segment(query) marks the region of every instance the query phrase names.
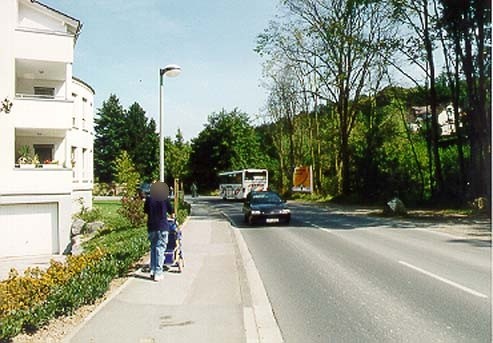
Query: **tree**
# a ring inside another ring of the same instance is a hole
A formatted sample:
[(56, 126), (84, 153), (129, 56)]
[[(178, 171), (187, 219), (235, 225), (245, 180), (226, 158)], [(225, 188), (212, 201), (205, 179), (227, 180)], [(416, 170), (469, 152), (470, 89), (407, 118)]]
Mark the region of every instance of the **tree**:
[[(436, 85), (436, 77), (437, 77), (435, 56), (436, 38), (438, 29), (437, 25), (439, 13), (436, 4), (436, 0), (391, 0), (394, 16), (397, 26), (403, 26), (407, 28), (409, 33), (407, 36), (400, 39), (399, 50), (408, 60), (412, 64), (417, 67), (426, 76), (426, 89), (428, 97), (425, 105), (430, 105), (431, 118), (429, 132), (430, 169), (434, 170), (433, 174), (430, 173), (430, 185), (435, 196), (443, 197), (444, 185), (439, 149), (439, 142), (440, 132), (438, 124), (438, 103)], [(405, 72), (396, 62), (392, 64), (405, 75), (412, 79), (417, 85), (416, 76), (412, 76)], [(401, 30), (402, 35), (405, 30)]]
[(140, 183), (140, 176), (136, 169), (134, 164), (131, 159), (127, 151), (123, 150), (114, 161), (115, 179), (116, 182), (124, 186), (124, 194), (128, 196), (132, 196), (137, 195), (137, 189)]
[(125, 130), (122, 134), (125, 138), (122, 148), (128, 152), (132, 160), (135, 165), (136, 169), (143, 178), (149, 181), (155, 178), (159, 165), (159, 138), (156, 132), (156, 125), (153, 119), (148, 119), (145, 114), (145, 110), (136, 102), (130, 106), (125, 115)]
[(94, 171), (96, 179), (100, 182), (111, 182), (114, 178), (113, 162), (118, 155), (124, 145), (125, 138), (122, 134), (125, 130), (125, 112), (117, 96), (112, 93), (109, 98), (103, 102), (102, 107), (97, 112), (97, 116), (95, 120), (94, 163)]
[(200, 189), (211, 190), (217, 187), (217, 174), (222, 171), (259, 167), (263, 167), (265, 163), (260, 153), (259, 139), (254, 129), (251, 125), (247, 114), (235, 108), (231, 113), (223, 109), (218, 113), (214, 113), (209, 116), (206, 126), (192, 142), (191, 147), (192, 149), (190, 157), (190, 169), (192, 179), (197, 181)]
[(348, 195), (350, 191), (350, 158), (349, 139), (356, 120), (358, 103), (367, 88), (374, 80), (370, 77), (375, 67), (385, 65), (385, 57), (391, 52), (392, 44), (389, 44), (393, 35), (388, 19), (390, 15), (385, 2), (331, 0), (333, 1), (311, 0), (284, 0), (282, 2), (288, 10), (291, 20), (286, 23), (274, 23), (259, 37), (257, 51), (274, 59), (278, 59), (282, 55), (286, 56), (290, 61), (309, 73), (316, 73), (319, 84), (312, 92), (317, 92), (317, 97), (334, 105), (336, 116), (339, 140), (336, 167), (339, 184), (339, 192), (344, 195)]
[(128, 110), (124, 110), (119, 101), (116, 95), (112, 94), (107, 100), (103, 102), (101, 109), (98, 109), (98, 116), (95, 121), (95, 127), (96, 135), (94, 151), (95, 170), (95, 174), (99, 182), (113, 182), (115, 179), (115, 172), (113, 164), (114, 159), (123, 150), (127, 151), (138, 172), (144, 179), (149, 180), (156, 178), (159, 161), (158, 156), (159, 140), (156, 130), (156, 125), (153, 119), (149, 120), (145, 114), (145, 110), (137, 103), (133, 103)]
[(184, 141), (182, 133), (180, 129), (178, 129), (174, 141), (168, 140), (165, 141), (165, 167), (168, 172), (168, 176), (174, 179), (179, 178), (181, 181), (188, 177), (189, 173), (189, 169), (188, 169), (191, 150), (191, 147), (189, 143)]
[(126, 150), (122, 150), (114, 162), (115, 177), (117, 182), (124, 186), (124, 193), (121, 200), (122, 205), (118, 212), (128, 219), (133, 226), (141, 226), (145, 221), (145, 216), (143, 212), (143, 204), (137, 189), (140, 183), (140, 176), (135, 167), (135, 166)]
[(491, 200), (491, 2), (482, 0), (463, 1), (441, 0), (440, 2), (443, 7), (441, 22), (442, 27), (446, 30), (451, 49), (456, 56), (450, 60), (455, 64), (455, 97), (458, 97), (459, 74), (464, 75), (466, 83), (467, 101), (464, 109), (467, 114), (467, 126), (471, 157), (470, 174), (469, 178), (471, 197), (488, 196)]
[(300, 161), (296, 157), (295, 151), (297, 150), (295, 139), (296, 129), (295, 119), (296, 115), (302, 111), (300, 100), (301, 91), (299, 81), (296, 74), (296, 68), (288, 63), (281, 61), (278, 65), (272, 64), (264, 66), (264, 71), (271, 81), (268, 86), (270, 91), (267, 104), (267, 114), (270, 122), (274, 123), (270, 131), (273, 143), (277, 148), (279, 164), (278, 169), (279, 174), (280, 188), (283, 193), (290, 189), (294, 168)]

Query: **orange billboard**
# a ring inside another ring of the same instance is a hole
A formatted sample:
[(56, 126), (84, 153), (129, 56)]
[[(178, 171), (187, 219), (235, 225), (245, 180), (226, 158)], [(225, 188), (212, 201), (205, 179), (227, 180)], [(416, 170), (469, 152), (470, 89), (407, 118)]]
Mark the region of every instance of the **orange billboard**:
[(312, 192), (313, 188), (312, 181), (313, 177), (312, 170), (312, 166), (299, 166), (295, 167), (293, 175), (293, 184), (292, 191), (303, 192)]

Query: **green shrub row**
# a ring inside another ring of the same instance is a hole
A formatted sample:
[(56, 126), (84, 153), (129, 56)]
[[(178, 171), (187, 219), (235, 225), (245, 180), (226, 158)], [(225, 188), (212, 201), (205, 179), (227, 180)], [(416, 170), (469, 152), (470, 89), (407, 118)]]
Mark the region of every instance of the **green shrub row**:
[(61, 315), (69, 314), (82, 305), (92, 303), (106, 292), (111, 281), (117, 276), (125, 275), (130, 267), (148, 251), (147, 231), (144, 227), (111, 232), (106, 235), (97, 237), (85, 245), (86, 252), (79, 256), (68, 256), (67, 261), (63, 263), (52, 261), (50, 266), (45, 272), (38, 269), (28, 269), (22, 277), (13, 269), (8, 279), (0, 282), (0, 342), (5, 342), (22, 332), (31, 332), (45, 325), (48, 321)]
[[(96, 237), (84, 244), (84, 254), (77, 256), (68, 256), (64, 263), (52, 260), (47, 270), (43, 271), (38, 268), (30, 268), (22, 275), (12, 269), (8, 279), (0, 282), (0, 342), (5, 342), (22, 332), (32, 332), (46, 324), (52, 319), (62, 315), (69, 314), (82, 305), (92, 303), (104, 294), (107, 290), (111, 281), (116, 277), (125, 275), (131, 266), (143, 256), (148, 250), (147, 230), (142, 225), (134, 229), (125, 216), (111, 215), (104, 219), (108, 229), (99, 233)], [(190, 204), (182, 203), (177, 215), (179, 223), (183, 223), (190, 212)], [(89, 210), (84, 214), (102, 216), (101, 212), (97, 210), (91, 214)]]

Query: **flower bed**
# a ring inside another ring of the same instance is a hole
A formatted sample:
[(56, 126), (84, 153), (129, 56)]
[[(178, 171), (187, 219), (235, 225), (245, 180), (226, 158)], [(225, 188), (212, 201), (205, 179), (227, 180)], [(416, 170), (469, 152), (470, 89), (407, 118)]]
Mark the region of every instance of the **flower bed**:
[(28, 269), (22, 277), (13, 269), (8, 279), (0, 282), (0, 341), (8, 340), (22, 332), (30, 332), (46, 324), (51, 319), (62, 315), (69, 314), (82, 305), (92, 303), (106, 292), (111, 281), (117, 276), (125, 275), (132, 264), (139, 260), (148, 251), (147, 232), (143, 227), (139, 228), (115, 231), (103, 236), (98, 237), (87, 244), (87, 252), (78, 256), (68, 256), (65, 263), (52, 261), (50, 267), (45, 271), (35, 268)]

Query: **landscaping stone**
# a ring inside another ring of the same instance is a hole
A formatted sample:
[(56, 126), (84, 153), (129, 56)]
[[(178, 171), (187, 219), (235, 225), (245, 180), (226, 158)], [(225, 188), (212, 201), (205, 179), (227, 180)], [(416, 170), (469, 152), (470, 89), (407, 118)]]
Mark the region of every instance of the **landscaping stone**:
[(79, 218), (76, 218), (72, 223), (71, 228), (71, 232), (72, 236), (76, 236), (81, 234), (86, 223), (85, 221)]
[(77, 235), (72, 238), (71, 254), (74, 255), (78, 255), (82, 254), (83, 250), (82, 244), (83, 240), (81, 235)]
[(396, 216), (403, 215), (407, 215), (407, 210), (404, 204), (399, 198), (395, 197), (393, 199), (386, 203), (386, 205), (384, 209), (384, 214), (389, 215), (398, 215)]
[(100, 221), (94, 221), (96, 222), (87, 223), (85, 229), (85, 233), (91, 233), (96, 232), (103, 228), (105, 226), (104, 222)]

